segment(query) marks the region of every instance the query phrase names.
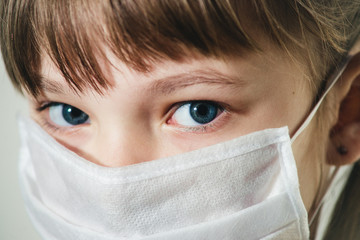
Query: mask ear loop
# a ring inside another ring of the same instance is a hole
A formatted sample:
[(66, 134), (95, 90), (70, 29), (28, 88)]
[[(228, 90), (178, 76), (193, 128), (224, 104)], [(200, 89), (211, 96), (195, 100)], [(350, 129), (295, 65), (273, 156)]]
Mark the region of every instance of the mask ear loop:
[[(329, 80), (325, 88), (326, 89), (308, 116), (292, 137), (291, 140), (291, 145), (295, 141), (300, 134), (304, 131), (314, 117), (326, 96), (336, 83), (340, 77), (343, 73), (349, 62), (353, 56), (354, 55), (348, 55), (341, 63), (339, 66), (329, 78)], [(315, 208), (311, 217), (309, 221), (309, 226), (312, 226), (313, 223), (328, 195), (329, 191), (328, 191), (333, 183), (337, 173), (338, 173), (339, 167), (335, 167), (332, 172), (330, 176), (330, 178), (327, 185), (325, 186), (325, 190), (320, 198), (320, 200)]]

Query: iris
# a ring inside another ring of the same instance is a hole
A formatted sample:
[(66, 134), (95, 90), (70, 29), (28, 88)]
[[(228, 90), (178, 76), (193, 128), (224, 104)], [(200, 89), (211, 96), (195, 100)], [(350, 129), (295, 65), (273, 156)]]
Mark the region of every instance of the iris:
[(88, 120), (89, 116), (85, 113), (77, 108), (74, 107), (70, 105), (64, 104), (63, 107), (62, 111), (62, 115), (65, 121), (70, 124), (73, 125), (77, 125), (85, 123)]
[(211, 102), (195, 102), (190, 105), (190, 114), (194, 121), (201, 124), (205, 124), (210, 122), (214, 120), (217, 116), (219, 107), (215, 104)]

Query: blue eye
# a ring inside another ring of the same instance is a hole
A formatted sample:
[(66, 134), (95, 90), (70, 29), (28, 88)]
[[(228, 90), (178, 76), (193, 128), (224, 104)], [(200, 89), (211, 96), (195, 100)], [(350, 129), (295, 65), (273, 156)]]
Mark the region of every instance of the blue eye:
[(60, 126), (71, 126), (83, 124), (88, 122), (89, 120), (89, 116), (81, 110), (70, 105), (59, 103), (53, 103), (49, 108), (49, 115), (51, 120), (56, 124)]
[(190, 102), (184, 104), (176, 110), (173, 116), (177, 123), (184, 126), (194, 126), (203, 125), (211, 122), (218, 116), (222, 109), (219, 105), (213, 102), (207, 101), (196, 101), (194, 102)]

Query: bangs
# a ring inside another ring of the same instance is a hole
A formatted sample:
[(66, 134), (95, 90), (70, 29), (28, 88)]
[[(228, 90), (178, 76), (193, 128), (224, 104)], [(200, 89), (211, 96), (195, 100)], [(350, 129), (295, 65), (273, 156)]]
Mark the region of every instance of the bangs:
[(309, 1), (298, 0), (277, 2), (269, 0), (254, 1), (240, 0), (59, 0), (1, 0), (0, 5), (2, 19), (1, 26), (1, 49), (7, 71), (17, 89), (26, 91), (36, 97), (42, 90), (41, 62), (47, 55), (59, 70), (70, 87), (77, 93), (90, 88), (100, 93), (111, 87), (111, 82), (103, 75), (104, 64), (111, 64), (107, 58), (110, 53), (131, 68), (140, 72), (148, 72), (158, 63), (165, 60), (182, 61), (187, 57), (205, 56), (210, 57), (242, 56), (250, 51), (261, 50), (255, 40), (250, 37), (249, 30), (264, 34), (274, 45), (285, 51), (292, 59), (309, 68), (309, 79), (323, 79), (329, 70), (345, 52), (347, 45), (359, 31), (360, 21), (359, 6), (351, 1), (342, 1), (341, 6), (330, 1), (313, 4)]
[[(89, 87), (100, 93), (111, 85), (102, 72), (104, 62), (107, 58), (106, 54), (108, 50), (129, 67), (139, 72), (149, 72), (154, 64), (165, 59), (177, 61), (182, 61), (185, 56), (198, 54), (219, 57), (225, 55), (240, 55), (239, 49), (252, 49), (256, 48), (254, 43), (245, 32), (238, 18), (234, 5), (238, 8), (244, 7), (241, 3), (231, 5), (226, 1), (159, 1), (136, 1), (130, 0), (126, 1), (81, 0), (77, 1), (69, 0), (60, 1), (39, 0), (35, 1), (27, 1), (22, 18), (16, 20), (27, 19), (14, 29), (25, 31), (15, 33), (14, 40), (19, 41), (13, 46), (23, 46), (23, 51), (15, 51), (15, 53), (22, 53), (18, 62), (26, 62), (28, 66), (20, 66), (19, 71), (25, 81), (18, 83), (34, 96), (40, 93), (42, 89), (42, 76), (38, 76), (44, 54), (48, 55), (73, 90), (81, 92)], [(26, 39), (31, 41), (20, 44)]]

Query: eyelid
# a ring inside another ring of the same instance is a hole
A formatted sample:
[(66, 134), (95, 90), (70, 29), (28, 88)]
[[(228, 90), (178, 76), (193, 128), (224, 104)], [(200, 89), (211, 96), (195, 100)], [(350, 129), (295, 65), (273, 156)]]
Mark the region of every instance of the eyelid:
[(59, 127), (51, 123), (47, 120), (43, 119), (41, 119), (39, 123), (41, 127), (43, 127), (46, 131), (56, 135), (65, 135), (69, 136), (75, 134), (79, 132), (83, 126), (79, 127), (80, 126), (63, 127)]
[(52, 123), (51, 119), (50, 121), (48, 115), (44, 116), (44, 114), (48, 114), (49, 113), (44, 113), (45, 111), (48, 112), (50, 107), (62, 105), (67, 105), (74, 106), (72, 105), (60, 102), (50, 101), (45, 101), (43, 102), (39, 102), (37, 107), (35, 107), (35, 110), (39, 113), (41, 117), (38, 118), (38, 123), (47, 131), (53, 134), (66, 135), (71, 135), (76, 133), (82, 128), (84, 124), (69, 126), (63, 127), (65, 126), (59, 126), (56, 124)]
[(224, 110), (218, 117), (211, 122), (203, 125), (193, 126), (189, 127), (183, 126), (177, 126), (177, 131), (182, 132), (198, 134), (210, 133), (218, 130), (225, 124), (231, 116), (231, 114), (226, 110)]
[(175, 111), (181, 107), (187, 104), (189, 104), (199, 102), (206, 102), (214, 104), (219, 107), (220, 107), (222, 111), (229, 110), (231, 109), (230, 105), (225, 103), (213, 100), (192, 100), (188, 101), (182, 101), (174, 104), (169, 108), (174, 110)]
[(50, 107), (55, 106), (57, 106), (61, 104), (65, 104), (64, 103), (56, 102), (45, 102), (43, 103), (38, 104), (41, 105), (35, 109), (37, 110), (35, 111), (41, 112), (45, 110)]
[(208, 123), (199, 125), (197, 126), (185, 126), (178, 124), (175, 123), (176, 129), (182, 132), (197, 133), (207, 133), (215, 131), (222, 126), (230, 116), (230, 112), (231, 108), (228, 104), (216, 101), (208, 100), (194, 100), (192, 101), (185, 101), (174, 104), (171, 108), (169, 116), (166, 122), (168, 125), (172, 125), (171, 122), (173, 122), (172, 118), (177, 110), (183, 106), (187, 104), (191, 104), (197, 102), (206, 102), (211, 103), (217, 106), (221, 111), (217, 117), (212, 121)]

